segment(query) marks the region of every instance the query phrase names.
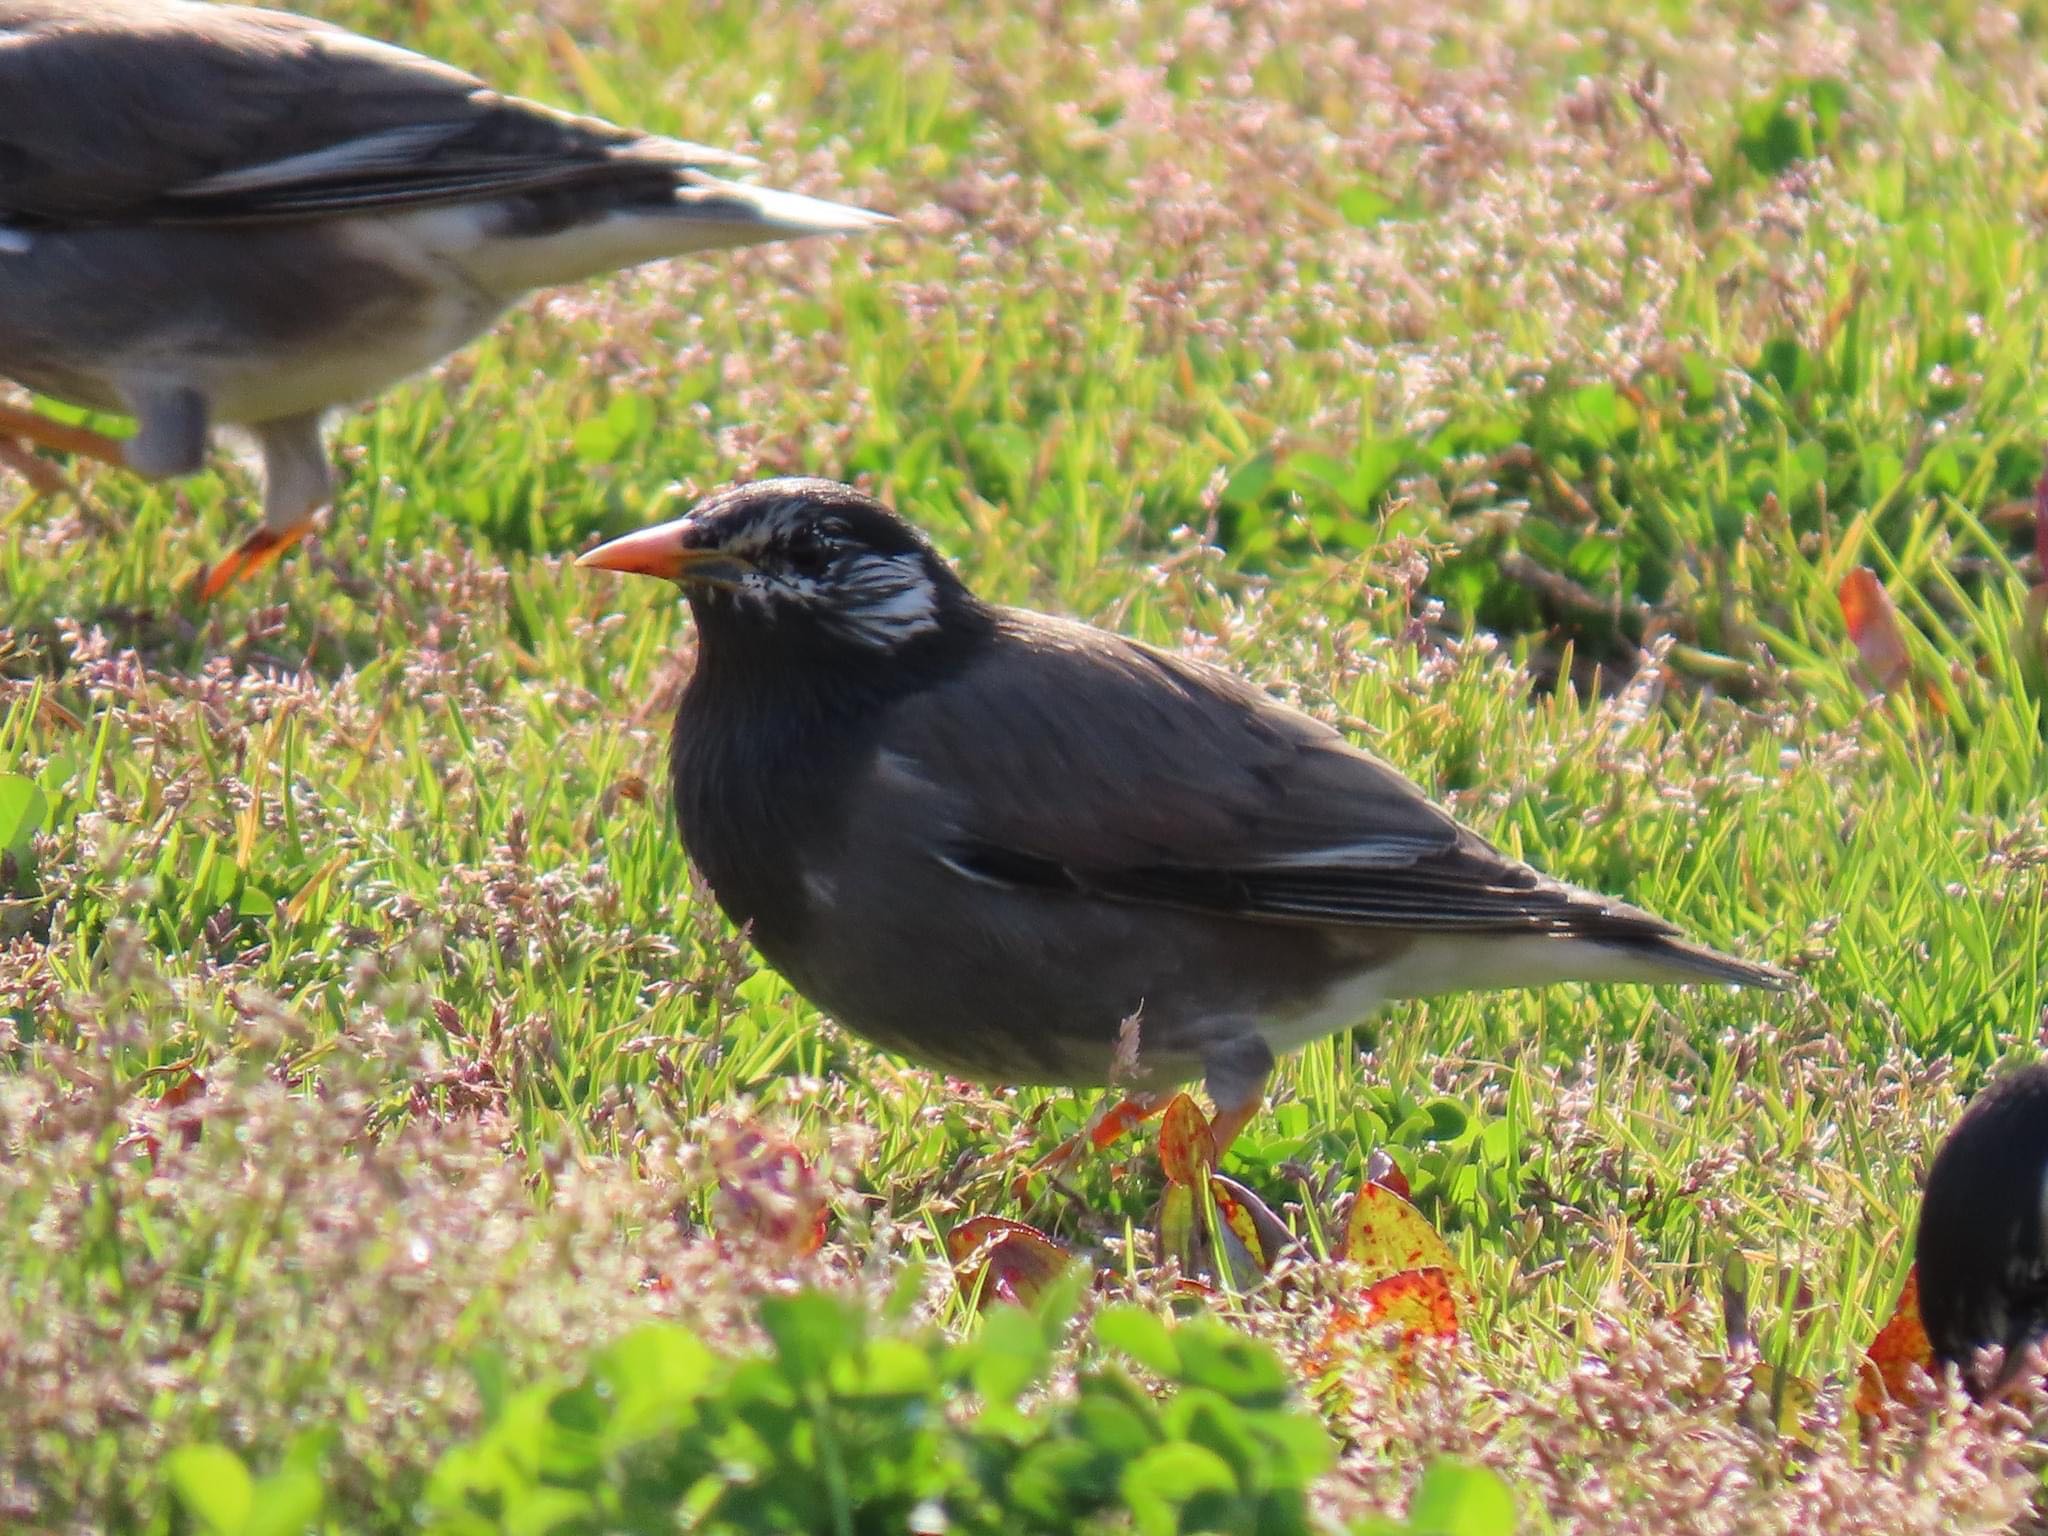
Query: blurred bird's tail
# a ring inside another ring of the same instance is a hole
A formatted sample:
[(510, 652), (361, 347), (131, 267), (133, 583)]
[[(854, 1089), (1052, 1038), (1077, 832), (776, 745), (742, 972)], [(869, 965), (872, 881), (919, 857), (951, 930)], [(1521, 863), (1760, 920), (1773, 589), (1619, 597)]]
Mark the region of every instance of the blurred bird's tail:
[(677, 191), (673, 212), (708, 238), (685, 249), (703, 249), (718, 245), (741, 245), (808, 236), (864, 232), (897, 223), (891, 216), (817, 198), (693, 173)]
[[(690, 168), (666, 168), (663, 185), (606, 201), (590, 195), (594, 205), (577, 217), (564, 219), (552, 205), (522, 209), (509, 224), (487, 225), (473, 209), (431, 209), (414, 216), (416, 237), (442, 248), (480, 287), (508, 302), (525, 293), (673, 257), (810, 236), (862, 232), (894, 224), (893, 218), (844, 204), (715, 177)], [(543, 223), (540, 229), (520, 229), (520, 219)]]

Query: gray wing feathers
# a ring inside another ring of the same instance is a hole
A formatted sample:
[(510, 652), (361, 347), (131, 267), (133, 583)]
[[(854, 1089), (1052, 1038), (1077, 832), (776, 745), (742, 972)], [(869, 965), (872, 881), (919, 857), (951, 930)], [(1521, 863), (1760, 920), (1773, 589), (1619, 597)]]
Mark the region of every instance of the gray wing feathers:
[(655, 189), (675, 185), (689, 169), (731, 169), (748, 163), (740, 156), (645, 136), (499, 94), (452, 66), (315, 21), (243, 7), (123, 0), (0, 0), (0, 217), (53, 224), (128, 221), (235, 222), (451, 201), (639, 178)]
[[(1583, 938), (1669, 952), (1676, 964), (1727, 980), (1758, 980), (1772, 973), (1684, 944), (1674, 927), (1634, 907), (1550, 880), (1463, 829), (1401, 774), (1324, 726), (1223, 673), (1076, 625), (1012, 614), (997, 659), (906, 703), (892, 726), (894, 780), (921, 779), (940, 857), (981, 878), (1070, 889), (1117, 899), (1236, 914), (1252, 920), (1420, 930), (1493, 930)], [(975, 785), (971, 796), (943, 796), (940, 785)]]

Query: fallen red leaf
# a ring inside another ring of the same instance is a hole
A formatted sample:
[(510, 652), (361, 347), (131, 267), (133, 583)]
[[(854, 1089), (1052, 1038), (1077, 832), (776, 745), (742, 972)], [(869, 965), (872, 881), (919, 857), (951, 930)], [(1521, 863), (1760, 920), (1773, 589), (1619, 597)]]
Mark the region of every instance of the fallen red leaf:
[(1883, 1421), (1888, 1415), (1888, 1405), (1909, 1400), (1914, 1369), (1932, 1374), (1933, 1352), (1918, 1309), (1917, 1270), (1911, 1268), (1892, 1315), (1873, 1340), (1860, 1367), (1858, 1387), (1854, 1405), (1859, 1415)]
[(1368, 1287), (1361, 1295), (1365, 1326), (1398, 1324), (1402, 1327), (1404, 1344), (1419, 1339), (1455, 1339), (1458, 1335), (1458, 1307), (1451, 1273), (1434, 1266), (1392, 1275)]
[(1851, 641), (1856, 645), (1867, 682), (1878, 693), (1892, 693), (1909, 675), (1911, 665), (1904, 632), (1892, 601), (1874, 572), (1863, 566), (1849, 571), (1838, 591), (1838, 600)]
[[(154, 1102), (154, 1107), (165, 1112), (165, 1127), (176, 1134), (178, 1146), (190, 1147), (196, 1145), (202, 1136), (204, 1108), (203, 1098), (207, 1083), (203, 1075), (185, 1063), (151, 1071), (151, 1077), (170, 1076), (170, 1082)], [(138, 1146), (153, 1164), (161, 1155), (162, 1143), (153, 1130), (139, 1128), (123, 1142), (123, 1146)]]
[(1215, 1149), (1207, 1118), (1189, 1094), (1180, 1093), (1166, 1107), (1161, 1118), (1158, 1144), (1162, 1170), (1170, 1184), (1195, 1186), (1214, 1169)]
[(166, 1109), (176, 1108), (186, 1104), (203, 1093), (207, 1085), (203, 1076), (198, 1071), (188, 1070), (165, 1090), (158, 1099), (159, 1106)]
[(1072, 1256), (1048, 1235), (1024, 1223), (993, 1216), (979, 1216), (962, 1223), (947, 1233), (946, 1245), (964, 1295), (990, 1297), (1019, 1305), (1032, 1306), (1065, 1270)]

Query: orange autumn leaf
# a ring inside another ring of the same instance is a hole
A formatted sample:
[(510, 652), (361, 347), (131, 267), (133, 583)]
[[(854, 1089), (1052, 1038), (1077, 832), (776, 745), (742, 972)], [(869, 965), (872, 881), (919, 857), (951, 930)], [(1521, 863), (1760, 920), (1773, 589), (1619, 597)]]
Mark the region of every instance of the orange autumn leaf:
[(1891, 693), (1909, 676), (1911, 666), (1903, 629), (1894, 605), (1875, 573), (1865, 566), (1850, 570), (1838, 590), (1838, 600), (1851, 641), (1857, 648), (1867, 682), (1878, 692)]
[(1365, 1271), (1370, 1280), (1378, 1280), (1408, 1271), (1439, 1269), (1460, 1294), (1476, 1300), (1476, 1295), (1444, 1239), (1414, 1206), (1388, 1186), (1371, 1182), (1359, 1188), (1347, 1224), (1342, 1256)]
[(1873, 1340), (1860, 1367), (1858, 1387), (1854, 1405), (1859, 1415), (1883, 1420), (1889, 1403), (1908, 1400), (1913, 1369), (1933, 1373), (1933, 1352), (1919, 1312), (1917, 1270), (1911, 1268), (1892, 1315)]
[(946, 1245), (964, 1295), (988, 1297), (1031, 1307), (1071, 1263), (1071, 1255), (1048, 1235), (1024, 1223), (999, 1217), (981, 1215), (960, 1224), (947, 1233)]
[(1451, 1341), (1459, 1337), (1458, 1302), (1450, 1274), (1433, 1266), (1389, 1275), (1363, 1290), (1356, 1308), (1341, 1308), (1330, 1320), (1310, 1357), (1318, 1373), (1330, 1369), (1342, 1339), (1369, 1330), (1399, 1329), (1395, 1352), (1404, 1365), (1411, 1360), (1418, 1343), (1424, 1340)]
[(1360, 1297), (1364, 1326), (1397, 1325), (1401, 1327), (1404, 1346), (1418, 1339), (1455, 1339), (1458, 1335), (1458, 1307), (1451, 1273), (1440, 1267), (1432, 1266), (1391, 1275), (1369, 1286)]
[(1182, 1092), (1171, 1101), (1162, 1114), (1158, 1142), (1162, 1170), (1171, 1185), (1195, 1186), (1214, 1168), (1215, 1152), (1208, 1119), (1190, 1096)]

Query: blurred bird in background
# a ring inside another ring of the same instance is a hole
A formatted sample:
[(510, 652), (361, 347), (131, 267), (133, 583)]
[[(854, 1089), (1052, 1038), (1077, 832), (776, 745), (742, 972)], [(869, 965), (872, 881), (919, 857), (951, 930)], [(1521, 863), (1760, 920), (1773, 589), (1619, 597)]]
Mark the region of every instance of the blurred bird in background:
[(19, 467), (25, 444), (100, 460), (154, 479), (199, 471), (216, 423), (246, 428), (262, 452), (262, 525), (206, 576), (208, 598), (297, 542), (335, 487), (321, 422), (333, 407), (370, 397), (470, 342), (526, 292), (684, 253), (878, 227), (886, 216), (729, 179), (750, 162), (717, 149), (656, 137), (496, 93), (458, 68), (319, 22), (267, 10), (173, 0), (0, 0), (0, 374), (43, 396), (136, 420), (134, 436), (113, 438), (18, 408), (0, 407), (0, 443)]

